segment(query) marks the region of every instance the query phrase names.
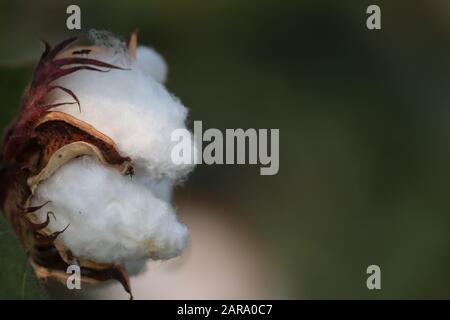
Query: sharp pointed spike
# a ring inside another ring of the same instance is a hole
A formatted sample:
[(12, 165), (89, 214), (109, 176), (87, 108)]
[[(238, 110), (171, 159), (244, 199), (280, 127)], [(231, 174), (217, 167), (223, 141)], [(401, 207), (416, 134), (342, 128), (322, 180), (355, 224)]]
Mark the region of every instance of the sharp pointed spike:
[(44, 235), (38, 232), (36, 234), (36, 241), (37, 241), (39, 245), (44, 245), (53, 243), (59, 235), (66, 231), (66, 230), (70, 225), (69, 223), (65, 228), (59, 231), (53, 232), (52, 234), (48, 235)]
[(53, 104), (43, 106), (42, 108), (46, 110), (48, 110), (64, 105), (70, 105), (77, 104), (77, 102), (63, 102), (59, 103)]
[(86, 70), (102, 72), (108, 72), (111, 70), (103, 70), (88, 66), (76, 66), (78, 67), (74, 67), (65, 69), (61, 69), (57, 72), (56, 72), (49, 78), (51, 79), (50, 82), (54, 81), (62, 77), (81, 70)]
[(136, 28), (132, 33), (128, 41), (128, 52), (130, 57), (132, 61), (134, 61), (136, 60), (136, 56), (138, 39), (138, 28)]
[(119, 265), (116, 265), (112, 271), (112, 278), (115, 279), (120, 282), (125, 290), (130, 296), (130, 300), (133, 300), (133, 295), (132, 293), (130, 281), (128, 273), (124, 267)]
[(47, 57), (49, 60), (53, 60), (58, 54), (68, 46), (78, 40), (78, 37), (72, 37), (61, 42), (54, 47), (49, 53)]
[(58, 235), (66, 231), (67, 229), (70, 225), (70, 223), (62, 230), (57, 232), (58, 234)]
[(107, 63), (95, 59), (85, 58), (64, 58), (60, 59), (54, 60), (54, 63), (58, 66), (64, 66), (74, 64), (90, 65), (114, 69), (119, 69), (123, 70), (123, 68), (118, 66), (117, 66)]
[(28, 226), (33, 230), (41, 230), (47, 227), (50, 222), (50, 216), (53, 216), (55, 220), (56, 220), (55, 216), (53, 212), (49, 211), (48, 213), (47, 211), (46, 219), (44, 222), (40, 223), (34, 223), (28, 219), (25, 220)]
[(56, 85), (49, 88), (49, 93), (51, 90), (58, 89), (59, 89), (67, 93), (68, 94), (75, 100), (78, 105), (79, 110), (81, 113), (81, 107), (80, 102), (77, 96), (70, 90), (61, 86)]
[(51, 50), (51, 46), (50, 45), (47, 41), (43, 40), (40, 41), (43, 43), (45, 48), (43, 53), (42, 53), (41, 57), (40, 61), (41, 60), (45, 59), (47, 55), (48, 55)]
[(51, 201), (48, 201), (43, 204), (39, 206), (35, 206), (24, 208), (19, 205), (17, 205), (18, 208), (23, 211), (24, 214), (26, 214), (34, 212), (42, 208), (48, 204), (49, 203), (51, 203)]

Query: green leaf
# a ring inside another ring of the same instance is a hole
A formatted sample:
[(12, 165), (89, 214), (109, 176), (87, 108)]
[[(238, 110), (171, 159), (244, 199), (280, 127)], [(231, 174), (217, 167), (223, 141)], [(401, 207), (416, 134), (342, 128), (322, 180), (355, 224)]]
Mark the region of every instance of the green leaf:
[(35, 276), (34, 272), (25, 255), (22, 247), (4, 216), (0, 212), (0, 299), (45, 299), (46, 296)]

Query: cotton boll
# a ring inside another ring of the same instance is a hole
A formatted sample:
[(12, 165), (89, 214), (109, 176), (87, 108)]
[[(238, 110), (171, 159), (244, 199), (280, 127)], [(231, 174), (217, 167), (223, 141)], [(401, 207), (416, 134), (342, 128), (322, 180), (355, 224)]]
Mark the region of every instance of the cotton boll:
[[(155, 196), (160, 185), (154, 184), (153, 189), (127, 176), (122, 175), (114, 169), (104, 166), (96, 158), (86, 156), (71, 161), (62, 167), (49, 179), (43, 182), (39, 187), (33, 200), (33, 206), (48, 201), (52, 201), (36, 213), (39, 218), (45, 220), (46, 213), (50, 211), (54, 212), (56, 219), (51, 222), (49, 226), (51, 230), (57, 231), (69, 226), (58, 238), (75, 256), (90, 259), (102, 263), (122, 263), (128, 261), (132, 263), (146, 258), (159, 259), (168, 259), (180, 254), (186, 244), (188, 234), (186, 226), (178, 221), (175, 212), (169, 203)], [(168, 193), (163, 190), (162, 195)]]
[(162, 56), (153, 49), (141, 46), (137, 48), (136, 56), (136, 60), (135, 65), (140, 69), (146, 74), (153, 77), (156, 81), (161, 83), (165, 83), (167, 76), (167, 65)]
[(127, 45), (104, 32), (93, 32), (94, 43), (75, 45), (76, 36), (52, 45), (44, 41), (45, 47), (28, 88), (24, 92), (19, 114), (8, 128), (0, 151), (2, 166), (0, 173), (2, 211), (23, 245), (37, 278), (41, 280), (53, 279), (63, 283), (70, 279), (67, 267), (74, 263), (79, 265), (83, 284), (113, 279), (119, 281), (132, 299), (132, 293), (127, 268), (133, 273), (141, 271), (145, 259), (169, 259), (180, 254), (186, 245), (188, 234), (187, 227), (178, 221), (174, 207), (170, 203), (174, 185), (181, 182), (193, 168), (193, 163), (181, 164), (172, 159), (172, 151), (180, 142), (172, 140), (174, 132), (188, 132), (184, 137), (183, 146), (195, 143), (185, 125), (187, 108), (161, 84), (166, 74), (165, 61), (150, 49), (140, 49), (137, 55), (137, 35), (133, 32)]
[[(178, 222), (175, 211), (170, 203), (173, 186), (183, 180), (193, 168), (194, 164), (176, 164), (171, 160), (172, 149), (177, 142), (170, 139), (175, 129), (185, 129), (187, 110), (179, 100), (167, 90), (163, 84), (168, 68), (160, 55), (150, 48), (139, 47), (136, 52), (136, 60), (131, 59), (124, 43), (103, 32), (91, 33), (96, 48), (83, 56), (116, 65), (124, 70), (111, 69), (104, 72), (80, 70), (59, 79), (53, 84), (72, 91), (80, 101), (81, 112), (76, 105), (64, 105), (54, 109), (68, 114), (85, 122), (113, 140), (119, 153), (131, 159), (135, 174), (132, 178), (104, 165), (95, 158), (87, 156), (70, 161), (37, 187), (31, 205), (39, 205), (48, 201), (52, 201), (37, 212), (39, 220), (45, 221), (47, 211), (53, 211), (56, 217), (48, 227), (52, 232), (59, 231), (70, 225), (57, 239), (77, 257), (89, 259), (97, 262), (122, 264), (133, 274), (139, 272), (145, 264), (146, 259), (168, 259), (179, 255), (186, 244), (188, 234), (186, 226)], [(53, 90), (48, 102), (53, 104), (71, 101), (71, 96), (62, 90)], [(193, 154), (197, 151), (193, 137), (189, 132)]]

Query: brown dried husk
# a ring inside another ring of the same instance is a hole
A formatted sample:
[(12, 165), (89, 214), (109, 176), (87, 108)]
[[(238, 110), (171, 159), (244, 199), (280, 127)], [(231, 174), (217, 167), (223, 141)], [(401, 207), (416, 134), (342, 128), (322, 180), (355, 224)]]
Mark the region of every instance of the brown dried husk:
[[(39, 184), (49, 178), (60, 168), (75, 158), (83, 156), (95, 157), (103, 165), (114, 168), (124, 175), (134, 174), (131, 159), (120, 154), (113, 140), (90, 125), (65, 113), (48, 110), (37, 113), (32, 109), (40, 107), (24, 105), (18, 120), (6, 134), (3, 146), (2, 155), (3, 166), (0, 172), (0, 199), (3, 211), (21, 242), (37, 275), (40, 280), (54, 279), (65, 284), (70, 274), (65, 272), (69, 266), (75, 264), (79, 266), (81, 271), (81, 282), (86, 283), (95, 283), (114, 279), (120, 281), (132, 298), (128, 274), (122, 265), (100, 263), (80, 257), (75, 257), (58, 239), (58, 235), (66, 230), (52, 232), (48, 227), (51, 216), (57, 216), (57, 212), (47, 214), (47, 221), (39, 222), (34, 212), (42, 208), (45, 209), (45, 203), (38, 207), (30, 207), (35, 191)], [(48, 51), (56, 57), (51, 63), (60, 59), (69, 59), (76, 50), (86, 52), (92, 50), (97, 51), (101, 48), (83, 47), (56, 52)], [(135, 53), (136, 37), (135, 32), (130, 39), (129, 47), (132, 58)], [(33, 82), (27, 94), (36, 94), (41, 87)], [(21, 115), (25, 119), (28, 114), (32, 115), (24, 128), (20, 126)], [(25, 96), (24, 103), (34, 99)], [(36, 71), (38, 73), (42, 67), (40, 62)], [(49, 83), (45, 89), (50, 92)], [(17, 143), (12, 137), (18, 136)], [(41, 61), (45, 59), (45, 54)]]

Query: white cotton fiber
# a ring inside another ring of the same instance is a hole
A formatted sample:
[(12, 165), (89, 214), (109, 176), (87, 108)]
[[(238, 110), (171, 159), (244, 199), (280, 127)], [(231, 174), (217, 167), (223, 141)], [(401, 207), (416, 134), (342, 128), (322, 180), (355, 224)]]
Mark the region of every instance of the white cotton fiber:
[[(55, 83), (73, 91), (81, 102), (81, 113), (76, 105), (66, 105), (55, 109), (69, 114), (88, 123), (114, 140), (120, 153), (131, 158), (135, 169), (135, 177), (123, 176), (117, 170), (104, 166), (96, 158), (87, 156), (72, 160), (61, 168), (49, 179), (38, 186), (33, 201), (33, 206), (52, 201), (37, 213), (42, 221), (48, 211), (54, 212), (56, 219), (49, 226), (52, 231), (59, 231), (69, 224), (67, 230), (58, 237), (75, 256), (91, 259), (100, 262), (132, 264), (148, 258), (167, 259), (178, 255), (185, 246), (187, 239), (187, 228), (178, 222), (174, 209), (170, 203), (173, 186), (187, 175), (193, 169), (193, 165), (175, 165), (171, 159), (171, 150), (175, 143), (171, 141), (171, 132), (178, 128), (185, 128), (187, 109), (164, 86), (167, 70), (164, 60), (152, 49), (138, 48), (135, 62), (130, 58), (123, 43), (105, 34), (96, 34), (96, 44), (104, 47), (103, 51), (86, 56), (122, 67), (127, 70), (111, 70), (107, 72), (79, 71), (60, 79)], [(55, 90), (49, 98), (51, 103), (71, 101), (71, 97), (61, 91)]]
[(161, 55), (151, 48), (143, 47), (138, 47), (136, 57), (136, 66), (140, 69), (146, 74), (152, 77), (157, 81), (161, 83), (165, 83), (167, 76), (167, 65)]
[(154, 259), (167, 259), (178, 255), (185, 246), (187, 239), (187, 228), (178, 222), (173, 208), (166, 200), (170, 196), (166, 193), (159, 195), (163, 198), (159, 198), (155, 195), (162, 191), (155, 185), (151, 188), (132, 178), (121, 174), (116, 170), (103, 165), (93, 157), (86, 156), (75, 160), (64, 166), (51, 178), (40, 185), (34, 198), (34, 204), (49, 200), (53, 201), (39, 211), (43, 221), (48, 210), (54, 212), (56, 219), (51, 221), (50, 228), (55, 231), (61, 230), (68, 225), (67, 230), (59, 236), (65, 246), (69, 248), (75, 256), (87, 258), (103, 263), (122, 262), (150, 257)]

